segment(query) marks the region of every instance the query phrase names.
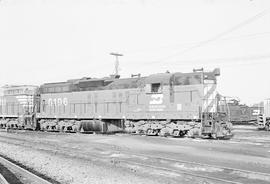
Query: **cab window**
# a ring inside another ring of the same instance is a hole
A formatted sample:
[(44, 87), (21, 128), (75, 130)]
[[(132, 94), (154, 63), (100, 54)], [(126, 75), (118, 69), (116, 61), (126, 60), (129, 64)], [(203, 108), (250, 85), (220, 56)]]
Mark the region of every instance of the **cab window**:
[(151, 93), (156, 93), (161, 92), (161, 84), (159, 83), (154, 83), (152, 84), (151, 85)]

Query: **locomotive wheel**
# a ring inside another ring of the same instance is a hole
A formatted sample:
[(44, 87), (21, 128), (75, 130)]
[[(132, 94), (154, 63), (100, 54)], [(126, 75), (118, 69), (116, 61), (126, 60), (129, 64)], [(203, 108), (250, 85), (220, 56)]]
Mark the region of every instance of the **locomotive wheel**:
[(42, 125), (40, 128), (40, 131), (44, 131), (44, 127)]
[(155, 130), (154, 130), (150, 128), (146, 130), (146, 135), (155, 135)]
[(182, 138), (185, 134), (185, 131), (180, 131), (179, 134)]
[(180, 133), (180, 131), (178, 130), (174, 130), (172, 134), (174, 137), (179, 137)]
[(158, 130), (153, 129), (149, 128), (148, 130), (147, 128), (146, 135), (148, 135), (157, 136), (158, 134)]
[(59, 125), (55, 125), (55, 131), (59, 131), (60, 128)]
[(217, 135), (218, 134), (214, 133), (209, 136), (212, 137), (210, 138), (217, 139)]
[(66, 125), (63, 130), (65, 132), (69, 131), (68, 130), (68, 127)]
[(76, 125), (72, 125), (72, 132), (77, 132), (77, 126)]
[(64, 132), (64, 130), (65, 126), (60, 126), (59, 130), (60, 132)]

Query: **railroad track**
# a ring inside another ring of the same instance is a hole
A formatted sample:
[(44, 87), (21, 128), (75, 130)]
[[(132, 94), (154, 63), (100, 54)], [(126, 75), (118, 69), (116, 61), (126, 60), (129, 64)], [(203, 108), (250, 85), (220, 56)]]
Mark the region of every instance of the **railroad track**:
[(7, 180), (4, 178), (2, 174), (0, 174), (0, 184), (8, 184)]
[[(168, 173), (174, 173), (180, 175), (190, 176), (201, 179), (209, 181), (211, 183), (220, 183), (243, 184), (253, 183), (260, 184), (264, 184), (269, 183), (270, 179), (270, 174), (262, 172), (256, 172), (254, 171), (222, 166), (189, 161), (158, 156), (149, 155), (149, 154), (136, 153), (123, 150), (119, 151), (111, 149), (113, 151), (103, 154), (93, 151), (87, 153), (87, 158), (85, 155), (85, 151), (80, 149), (77, 147), (63, 146), (57, 151), (59, 155), (60, 154), (66, 155), (72, 157), (76, 156), (78, 158), (87, 160), (95, 158), (102, 161), (112, 161), (120, 166), (129, 167), (131, 168), (135, 166), (142, 168), (150, 170), (162, 171)], [(44, 145), (37, 149), (52, 152), (54, 151), (54, 145), (46, 142), (46, 146)], [(104, 150), (108, 150), (108, 146), (98, 144), (98, 148), (104, 147)], [(20, 143), (16, 144), (20, 146)], [(28, 146), (33, 147), (29, 145), (23, 145)]]
[[(83, 153), (84, 156), (75, 152), (70, 154), (69, 155), (67, 151), (72, 152), (73, 148), (66, 148), (67, 150), (62, 152), (58, 151), (59, 154), (63, 154), (72, 158), (76, 155), (78, 159), (79, 158), (83, 160), (97, 161), (98, 160), (103, 162), (106, 161), (116, 165), (125, 168), (129, 168), (134, 171), (134, 167), (137, 167), (139, 172), (149, 172), (150, 170), (150, 174), (154, 174), (159, 173), (163, 175), (166, 174), (170, 177), (170, 175), (177, 180), (182, 181), (182, 177), (190, 176), (194, 178), (198, 181), (204, 181), (202, 182), (196, 182), (195, 183), (216, 184), (247, 184), (244, 182), (238, 182), (233, 180), (225, 179), (218, 177), (213, 176), (205, 175), (176, 168), (175, 169), (165, 166), (160, 166), (153, 164), (145, 162), (138, 162), (138, 160), (135, 161), (128, 158), (127, 159), (117, 158), (116, 159), (111, 157), (106, 156), (95, 153), (87, 153), (87, 157), (85, 157), (85, 153)], [(254, 183), (252, 182), (248, 182), (252, 184)], [(194, 183), (194, 182), (193, 180), (192, 183)], [(45, 150), (48, 151), (50, 150)]]
[[(0, 164), (10, 171), (10, 172), (14, 174), (14, 175), (11, 179), (10, 175), (9, 177), (5, 177), (5, 175), (0, 175), (0, 184), (10, 184), (14, 183), (29, 184), (51, 184), (55, 182), (51, 182), (41, 177), (36, 174), (25, 169), (17, 164), (14, 163), (7, 159), (2, 156), (0, 156)], [(13, 180), (15, 179), (14, 176), (16, 176), (16, 182)]]
[(147, 168), (153, 170), (165, 171), (167, 173), (174, 173), (180, 175), (186, 175), (194, 177), (215, 184), (218, 183), (243, 184), (253, 183), (260, 184), (268, 184), (270, 180), (270, 173), (257, 172), (248, 170), (227, 167), (216, 165), (207, 164), (196, 162), (192, 162), (184, 160), (168, 158), (163, 157), (144, 154), (135, 153), (133, 152), (119, 151), (119, 154), (113, 152), (106, 154), (101, 154), (98, 152), (87, 152), (87, 157), (85, 157), (85, 152), (82, 150), (78, 150), (78, 147), (69, 147), (63, 146), (61, 151), (57, 151), (61, 154), (66, 154), (71, 152), (70, 157), (76, 156), (79, 158), (86, 160), (95, 158), (102, 161), (106, 161), (118, 164), (120, 166), (124, 166), (131, 167), (137, 166), (140, 168)]
[(193, 173), (191, 172), (180, 170), (167, 168), (165, 167), (157, 166), (146, 164), (139, 163), (130, 161), (122, 160), (120, 161), (125, 162), (133, 165), (134, 166), (136, 165), (142, 167), (150, 168), (152, 169), (166, 171), (167, 173), (174, 174), (186, 175), (194, 177), (199, 179), (203, 179), (204, 182), (202, 183), (206, 183), (207, 182), (208, 184), (211, 183), (215, 184), (220, 183), (225, 184), (223, 183), (236, 184), (243, 184), (245, 183), (236, 182), (232, 180), (217, 178), (219, 177), (213, 177), (205, 175)]
[(162, 157), (156, 157), (151, 155), (143, 154), (132, 154), (136, 157), (140, 157), (149, 158), (153, 160), (152, 164), (138, 163), (133, 162), (135, 161), (125, 161), (131, 163), (147, 167), (160, 169), (163, 170), (171, 171), (175, 173), (180, 173), (192, 176), (206, 179), (215, 182), (213, 183), (219, 182), (223, 183), (242, 184), (248, 184), (246, 183), (254, 184), (252, 183), (261, 184), (268, 184), (270, 180), (270, 174), (268, 173), (258, 172), (247, 170), (234, 168), (215, 165), (205, 164), (196, 162), (184, 161), (186, 160), (173, 159)]

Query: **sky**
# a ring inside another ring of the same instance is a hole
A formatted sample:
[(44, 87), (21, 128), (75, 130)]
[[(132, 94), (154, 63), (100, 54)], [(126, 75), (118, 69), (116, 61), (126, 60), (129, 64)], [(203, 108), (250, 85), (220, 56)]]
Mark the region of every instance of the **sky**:
[(120, 77), (128, 77), (132, 74), (140, 73), (145, 76), (155, 73), (162, 73), (168, 70), (172, 72), (189, 72), (196, 68), (203, 68), (207, 71), (219, 67), (222, 73), (218, 79), (218, 90), (222, 95), (240, 98), (242, 103), (251, 104), (259, 102), (270, 96), (270, 0), (264, 0), (116, 0), (0, 0), (0, 85), (13, 84), (24, 84), (39, 85), (49, 82), (58, 82), (76, 78), (89, 77), (104, 77), (113, 73), (115, 59), (110, 53), (115, 51), (124, 55), (119, 58), (120, 64)]

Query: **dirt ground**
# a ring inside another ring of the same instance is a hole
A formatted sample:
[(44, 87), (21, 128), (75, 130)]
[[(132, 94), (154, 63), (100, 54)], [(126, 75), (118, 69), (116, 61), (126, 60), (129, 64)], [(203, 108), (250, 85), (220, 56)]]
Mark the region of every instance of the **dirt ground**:
[[(239, 125), (234, 127), (234, 137), (230, 140), (216, 140), (181, 138), (171, 138), (131, 135), (127, 134), (103, 135), (81, 134), (54, 133), (50, 132), (30, 132), (26, 131), (12, 132), (0, 132), (0, 153), (20, 162), (62, 183), (72, 183), (76, 184), (85, 183), (159, 183), (225, 183), (227, 179), (243, 183), (269, 183), (270, 179), (270, 132), (262, 131), (258, 131), (256, 127)], [(224, 180), (214, 180), (213, 177), (223, 178)], [(197, 177), (199, 176), (206, 176), (209, 178)], [(247, 170), (251, 172), (244, 172)]]

